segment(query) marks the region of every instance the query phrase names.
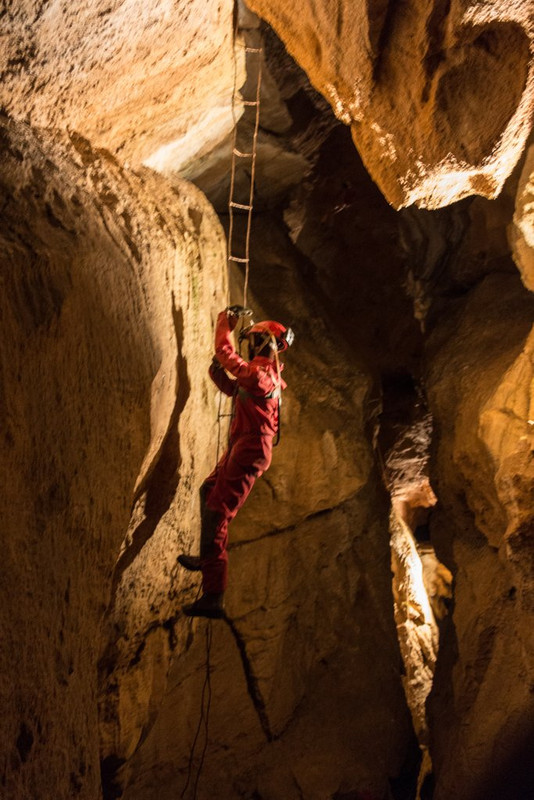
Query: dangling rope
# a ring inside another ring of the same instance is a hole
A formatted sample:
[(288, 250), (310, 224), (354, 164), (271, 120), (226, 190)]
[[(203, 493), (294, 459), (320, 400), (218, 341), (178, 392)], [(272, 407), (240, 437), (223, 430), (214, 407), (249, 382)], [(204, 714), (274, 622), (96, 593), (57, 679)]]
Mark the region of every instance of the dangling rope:
[(206, 674), (202, 690), (201, 699), (201, 711), (199, 721), (191, 749), (188, 766), (187, 780), (180, 798), (184, 798), (191, 781), (193, 769), (193, 763), (195, 751), (202, 727), (204, 727), (204, 743), (193, 787), (193, 791), (192, 800), (196, 800), (199, 781), (207, 749), (209, 729), (209, 715), (212, 697), (211, 680), (211, 670), (210, 661), (212, 638), (212, 627), (211, 622), (209, 619), (206, 628)]

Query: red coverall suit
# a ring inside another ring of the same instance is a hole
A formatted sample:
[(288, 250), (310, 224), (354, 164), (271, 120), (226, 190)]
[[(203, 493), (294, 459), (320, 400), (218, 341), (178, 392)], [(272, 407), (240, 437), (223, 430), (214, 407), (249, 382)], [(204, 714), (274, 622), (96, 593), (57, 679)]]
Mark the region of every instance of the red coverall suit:
[[(204, 482), (200, 490), (202, 513), (201, 542), (201, 564), (204, 594), (217, 594), (225, 591), (227, 584), (228, 560), (227, 552), (228, 526), (244, 503), (256, 480), (271, 464), (273, 438), (278, 430), (278, 393), (287, 386), (278, 376), (276, 364), (268, 357), (256, 356), (248, 363), (236, 352), (231, 340), (231, 326), (225, 310), (218, 316), (215, 338), (216, 360), (222, 365), (212, 364), (209, 371), (210, 376), (220, 390), (229, 396), (235, 395), (235, 414), (231, 425), (229, 445), (214, 471)], [(225, 370), (232, 374), (236, 380), (230, 379)]]

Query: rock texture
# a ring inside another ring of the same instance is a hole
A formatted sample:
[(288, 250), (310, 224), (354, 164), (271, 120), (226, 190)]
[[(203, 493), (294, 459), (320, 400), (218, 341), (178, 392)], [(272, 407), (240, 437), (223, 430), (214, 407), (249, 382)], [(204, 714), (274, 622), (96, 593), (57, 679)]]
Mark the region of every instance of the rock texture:
[(438, 648), (438, 635), (436, 621), (429, 600), (423, 577), (423, 566), (412, 533), (404, 521), (395, 515), (391, 521), (392, 564), (394, 579), (395, 616), (406, 673), (404, 684), (419, 741), (426, 746), (428, 739), (428, 733), (426, 717), (426, 700), (432, 685)]
[[(3, 554), (0, 671), (2, 676), (1, 795), (12, 800), (80, 797), (92, 800), (100, 796), (96, 668), (100, 647), (101, 622), (109, 597), (112, 571), (125, 536), (136, 482), (157, 495), (161, 485), (152, 483), (165, 458), (167, 479), (185, 504), (198, 470), (204, 470), (213, 421), (212, 402), (198, 352), (210, 353), (212, 330), (208, 308), (224, 303), (224, 254), (222, 230), (204, 197), (192, 186), (181, 183), (170, 184), (148, 172), (139, 175), (126, 171), (107, 152), (95, 150), (82, 137), (38, 135), (26, 126), (1, 119), (2, 162), (0, 171), (2, 262), (1, 324), (2, 510)], [(196, 423), (192, 428), (188, 414), (194, 407)], [(174, 551), (183, 535), (175, 530)]]
[[(238, 797), (254, 795), (290, 798), (322, 798), (358, 790), (380, 798), (386, 794), (389, 780), (410, 779), (410, 726), (399, 684), (390, 678), (399, 668), (390, 613), (383, 605), (389, 593), (387, 541), (372, 520), (361, 517), (361, 503), (350, 503), (331, 513), (261, 541), (233, 548), (231, 560), (234, 581), (228, 602), (238, 639), (243, 645), (251, 681), (247, 686), (235, 637), (224, 624), (214, 629), (211, 660), (213, 693), (209, 721), (209, 746), (200, 783), (200, 797)], [(185, 786), (189, 752), (200, 717), (200, 695), (205, 672), (205, 623), (199, 624), (190, 649), (175, 659), (156, 724), (130, 763), (126, 796), (133, 798), (174, 798)], [(372, 562), (386, 580), (371, 585), (364, 576), (364, 565)], [(195, 776), (203, 740), (195, 758)], [(378, 748), (370, 740), (383, 742)]]
[(532, 144), (527, 151), (520, 177), (516, 198), (514, 217), (509, 230), (509, 236), (514, 260), (522, 276), (523, 281), (526, 287), (534, 292), (534, 213), (533, 209), (534, 181), (534, 148)]
[(530, 129), (533, 104), (534, 78), (529, 60), (533, 34), (530, 3), (494, 0), (490, 3), (409, 1), (401, 4), (393, 2), (298, 2), (250, 0), (249, 6), (271, 24), (316, 88), (329, 100), (338, 118), (352, 128), (353, 137), (364, 163), (388, 200), (397, 208), (415, 203), (428, 208), (438, 208), (473, 193), (495, 198), (520, 156)]
[(239, 86), (244, 80), (243, 51), (233, 49), (233, 3), (229, 0), (203, 0), (174, 3), (170, 0), (157, 0), (147, 3), (142, 0), (85, 0), (73, 4), (65, 0), (24, 0), (7, 6), (2, 13), (2, 46), (0, 50), (0, 103), (7, 112), (35, 126), (69, 128), (82, 134), (94, 144), (120, 154), (121, 161), (137, 165), (148, 161), (162, 168), (170, 162), (177, 168), (210, 148), (230, 133), (234, 125), (231, 100), (234, 82)]
[[(362, 411), (369, 388), (369, 377), (348, 353), (341, 361), (336, 351), (340, 344), (336, 329), (326, 330), (315, 295), (300, 279), (301, 257), (273, 217), (255, 220), (250, 301), (260, 316), (289, 318), (301, 335), (287, 356), (285, 374), (289, 385), (284, 402), (282, 439), (269, 472), (260, 480), (231, 530), (230, 585), (226, 602), (232, 626), (217, 624), (213, 631), (209, 749), (199, 787), (201, 797), (237, 798), (247, 794), (288, 798), (319, 798), (357, 790), (381, 798), (398, 781), (414, 782), (417, 752), (400, 680), (400, 659), (393, 622), (390, 580), (387, 505), (374, 471)], [(181, 510), (172, 507), (151, 541), (121, 578), (114, 612), (115, 636), (107, 657), (113, 657), (104, 695), (111, 712), (108, 764), (123, 765), (110, 780), (109, 798), (118, 785), (129, 799), (175, 797), (185, 787), (189, 754), (200, 713), (201, 687), (205, 677), (205, 624), (169, 619), (188, 591), (195, 592), (199, 581), (186, 575), (161, 575), (160, 566)], [(166, 592), (169, 581), (183, 590), (160, 600), (157, 591)], [(142, 688), (150, 686), (150, 705)], [(377, 514), (374, 503), (381, 503), (384, 512)], [(169, 622), (177, 638), (169, 638)], [(310, 315), (316, 320), (308, 332)]]
[(455, 573), (455, 609), (444, 634), (432, 704), (433, 751), (438, 778), (435, 800), (461, 795), (469, 798), (526, 797), (533, 791), (534, 777), (531, 767), (523, 763), (523, 750), (532, 734), (533, 707), (531, 693), (533, 675), (532, 608), (532, 544), (528, 533), (532, 531), (532, 455), (534, 442), (531, 417), (533, 298), (526, 293), (515, 275), (497, 274), (487, 277), (465, 297), (449, 305), (449, 319), (442, 318), (430, 341), (432, 355), (428, 381), (439, 437), (433, 481), (441, 504), (431, 526), (440, 556)]
[[(252, 3), (275, 27), (349, 131), (334, 119), (270, 32), (252, 14), (241, 17), (250, 41), (265, 44), (257, 215), (253, 232), (249, 301), (259, 317), (280, 318), (294, 326), (298, 340), (287, 356), (283, 441), (232, 529), (229, 623), (186, 622), (179, 607), (196, 594), (198, 579), (178, 569), (176, 554), (198, 549), (197, 488), (216, 458), (218, 401), (207, 377), (215, 313), (229, 301), (240, 302), (244, 277), (236, 270), (228, 293), (223, 229), (201, 191), (174, 176), (177, 168), (197, 178), (223, 209), (232, 88), (243, 79), (243, 54), (233, 57), (231, 2), (104, 2), (24, 1), (2, 9), (0, 255), (0, 382), (3, 561), (0, 610), (0, 794), (11, 800), (157, 800), (182, 794), (207, 674), (211, 700), (208, 745), (197, 796), (283, 800), (414, 800), (419, 756), (402, 683), (415, 690), (410, 702), (421, 740), (429, 722), (436, 800), (524, 800), (534, 794), (530, 756), (533, 672), (532, 607), (533, 452), (531, 247), (531, 156), (526, 157), (497, 200), (465, 197), (473, 193), (494, 197), (518, 160), (528, 134), (532, 100), (532, 13), (526, 2), (286, 3)], [(387, 437), (388, 394), (393, 386), (405, 402), (401, 428), (415, 407), (406, 385), (426, 391), (429, 409), (412, 449), (397, 435), (386, 449), (395, 499), (411, 512), (437, 494), (429, 528), (439, 556), (455, 576), (452, 612), (435, 590), (441, 640), (429, 718), (423, 718), (435, 642), (429, 605), (411, 590), (413, 539), (394, 536), (395, 596), (392, 587), (388, 497), (382, 485), (380, 450)], [(433, 209), (459, 199), (452, 207), (431, 211), (391, 209), (414, 203)], [(405, 676), (396, 635), (394, 600), (401, 627)], [(430, 484), (424, 474), (430, 435), (433, 439)]]

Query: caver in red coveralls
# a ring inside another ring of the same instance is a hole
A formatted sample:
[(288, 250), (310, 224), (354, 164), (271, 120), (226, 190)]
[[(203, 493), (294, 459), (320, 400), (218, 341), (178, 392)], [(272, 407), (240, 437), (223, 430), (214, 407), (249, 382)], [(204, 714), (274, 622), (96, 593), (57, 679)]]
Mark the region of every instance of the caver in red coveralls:
[[(202, 520), (200, 561), (204, 594), (212, 595), (223, 594), (227, 585), (228, 559), (227, 553), (228, 527), (247, 498), (256, 480), (270, 466), (274, 436), (278, 433), (279, 393), (287, 385), (278, 375), (276, 362), (265, 356), (254, 356), (250, 362), (245, 361), (235, 350), (231, 340), (231, 332), (238, 318), (223, 311), (218, 316), (215, 338), (216, 356), (209, 370), (210, 376), (220, 390), (229, 396), (235, 395), (235, 410), (230, 432), (229, 446), (213, 472), (205, 481), (201, 489)], [(235, 377), (230, 379), (225, 370)]]

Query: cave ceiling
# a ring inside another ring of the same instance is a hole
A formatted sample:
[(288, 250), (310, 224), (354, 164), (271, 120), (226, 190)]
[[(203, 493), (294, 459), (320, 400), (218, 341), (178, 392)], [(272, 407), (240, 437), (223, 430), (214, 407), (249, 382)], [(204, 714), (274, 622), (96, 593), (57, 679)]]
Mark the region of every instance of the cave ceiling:
[[(349, 127), (367, 169), (389, 202), (397, 208), (415, 203), (426, 208), (438, 208), (472, 194), (495, 198), (519, 159), (529, 133), (534, 101), (534, 79), (530, 57), (533, 35), (531, 3), (500, 0), (484, 3), (412, 0), (403, 4), (380, 2), (297, 3), (252, 1), (249, 8), (264, 16), (341, 121)], [(193, 160), (207, 154), (228, 135), (241, 108), (231, 108), (232, 86), (241, 86), (244, 75), (244, 53), (233, 54), (233, 3), (228, 0), (173, 3), (169, 0), (69, 3), (62, 1), (26, 0), (11, 4), (3, 11), (0, 102), (6, 111), (37, 126), (73, 128), (134, 166), (144, 162), (159, 169), (186, 169)], [(255, 26), (254, 19), (241, 9), (242, 25)]]

